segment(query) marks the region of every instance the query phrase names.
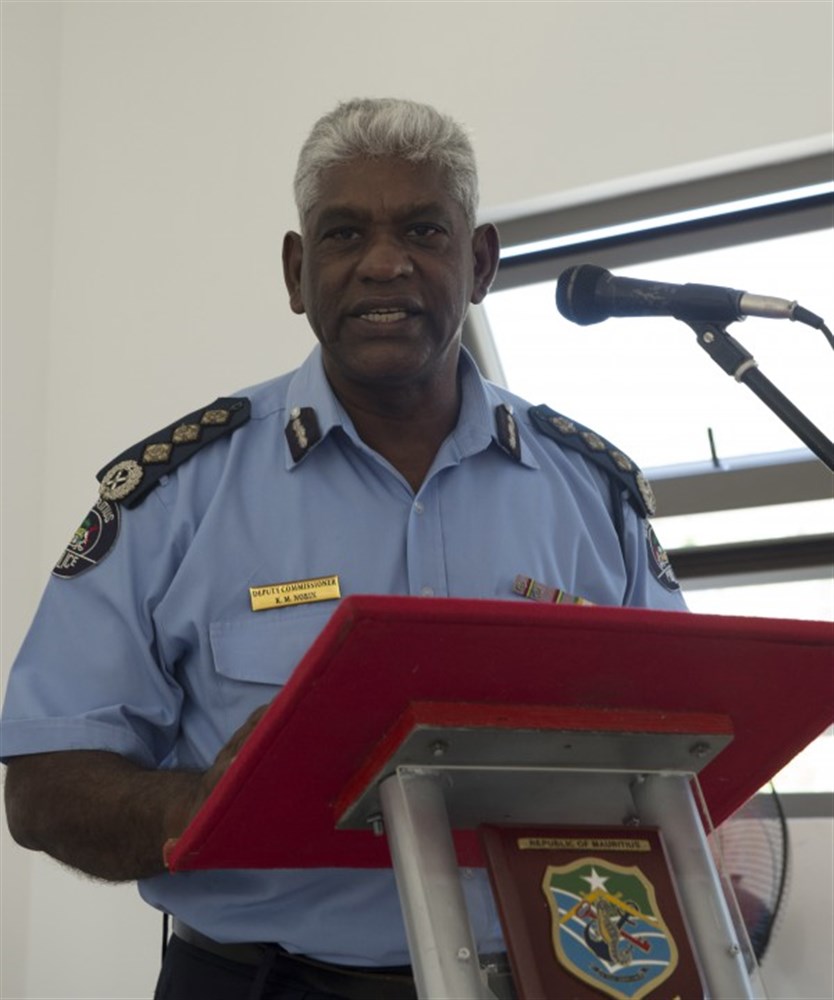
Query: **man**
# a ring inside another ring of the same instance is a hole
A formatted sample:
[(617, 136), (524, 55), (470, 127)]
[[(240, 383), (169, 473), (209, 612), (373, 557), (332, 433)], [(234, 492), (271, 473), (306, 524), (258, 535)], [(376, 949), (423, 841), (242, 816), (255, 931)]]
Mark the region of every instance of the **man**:
[[(483, 381), (459, 343), (466, 309), (485, 297), (498, 265), (498, 236), (492, 225), (476, 226), (477, 182), (472, 149), (460, 126), (430, 108), (401, 100), (351, 101), (317, 122), (301, 153), (294, 187), (302, 231), (284, 237), (284, 271), (292, 310), (307, 315), (320, 345), (301, 369), (188, 415), (122, 454), (102, 472), (100, 498), (60, 559), (10, 679), (3, 732), (9, 824), (17, 841), (106, 880), (139, 880), (143, 898), (176, 918), (156, 997), (397, 997), (411, 994), (406, 939), (390, 871), (164, 872), (163, 845), (181, 833), (338, 603), (330, 600), (253, 613), (249, 588), (336, 576), (342, 593), (381, 593), (523, 600), (514, 583), (519, 574), (591, 603), (683, 608), (679, 590), (646, 521), (647, 488), (628, 460), (597, 436)], [(462, 879), (480, 952), (504, 950), (484, 872), (470, 872)]]

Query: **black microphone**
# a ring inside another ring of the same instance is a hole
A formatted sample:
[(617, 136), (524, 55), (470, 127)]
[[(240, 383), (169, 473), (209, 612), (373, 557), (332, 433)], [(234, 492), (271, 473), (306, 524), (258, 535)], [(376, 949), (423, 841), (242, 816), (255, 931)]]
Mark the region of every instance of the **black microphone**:
[(581, 325), (591, 325), (612, 317), (668, 315), (680, 320), (724, 323), (742, 319), (748, 315), (768, 318), (797, 320), (818, 328), (824, 325), (821, 319), (793, 302), (779, 298), (757, 295), (730, 288), (690, 283), (681, 285), (618, 277), (601, 267), (585, 264), (566, 269), (559, 277), (556, 292), (557, 309), (566, 319)]

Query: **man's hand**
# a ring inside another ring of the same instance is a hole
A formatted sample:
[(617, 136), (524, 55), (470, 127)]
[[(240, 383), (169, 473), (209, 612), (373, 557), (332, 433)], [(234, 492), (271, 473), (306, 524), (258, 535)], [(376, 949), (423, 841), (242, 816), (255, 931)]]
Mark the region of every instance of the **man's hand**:
[(192, 813), (193, 816), (214, 788), (238, 754), (241, 748), (270, 706), (266, 703), (254, 711), (220, 751), (211, 767), (201, 775), (201, 790), (199, 799)]
[(220, 751), (211, 767), (200, 775), (191, 797), (183, 800), (175, 800), (171, 802), (165, 824), (166, 835), (163, 846), (163, 855), (166, 860), (168, 853), (194, 817), (234, 760), (248, 737), (269, 708), (269, 704), (265, 704), (254, 711)]
[(9, 828), (15, 840), (26, 848), (44, 851), (65, 864), (107, 881), (128, 881), (164, 872), (163, 844), (179, 837), (235, 758), (240, 749), (269, 706), (265, 705), (256, 710), (221, 750), (211, 767), (204, 772), (147, 770), (114, 753), (82, 750), (28, 755), (10, 760), (4, 788)]

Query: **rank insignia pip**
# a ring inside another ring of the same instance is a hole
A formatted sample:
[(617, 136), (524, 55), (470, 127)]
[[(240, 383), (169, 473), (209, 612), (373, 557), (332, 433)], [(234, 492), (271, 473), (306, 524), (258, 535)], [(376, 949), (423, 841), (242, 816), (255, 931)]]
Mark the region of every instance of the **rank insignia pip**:
[(117, 501), (126, 497), (135, 490), (144, 476), (142, 465), (131, 459), (116, 462), (101, 479), (99, 492), (101, 499), (109, 501)]
[(648, 517), (656, 513), (656, 501), (650, 485), (641, 471), (627, 456), (604, 438), (588, 428), (557, 413), (545, 405), (530, 407), (529, 414), (532, 422), (538, 431), (566, 447), (580, 452), (602, 469), (626, 491), (629, 501), (641, 516)]
[(190, 414), (123, 452), (113, 462), (98, 473), (100, 499), (109, 502), (118, 502), (129, 508), (137, 505), (156, 485), (163, 476), (171, 472), (201, 449), (221, 437), (227, 436), (250, 419), (250, 404), (248, 399), (241, 397), (219, 398), (209, 406)]

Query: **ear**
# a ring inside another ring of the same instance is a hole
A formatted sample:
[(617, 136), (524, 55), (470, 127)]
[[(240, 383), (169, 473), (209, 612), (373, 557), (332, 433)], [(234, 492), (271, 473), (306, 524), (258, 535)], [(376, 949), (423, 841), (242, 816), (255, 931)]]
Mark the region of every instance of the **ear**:
[(491, 224), (485, 224), (476, 228), (473, 235), (474, 279), (473, 289), (470, 301), (474, 304), (480, 303), (485, 297), (494, 279), (499, 265), (500, 241), (496, 227)]
[(282, 258), (285, 284), (289, 294), (290, 307), (294, 313), (301, 314), (305, 312), (301, 287), (301, 272), (303, 252), (302, 237), (296, 232), (286, 232), (283, 243)]

